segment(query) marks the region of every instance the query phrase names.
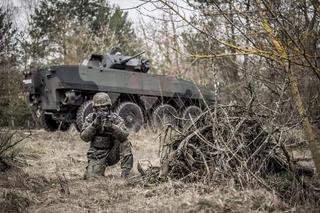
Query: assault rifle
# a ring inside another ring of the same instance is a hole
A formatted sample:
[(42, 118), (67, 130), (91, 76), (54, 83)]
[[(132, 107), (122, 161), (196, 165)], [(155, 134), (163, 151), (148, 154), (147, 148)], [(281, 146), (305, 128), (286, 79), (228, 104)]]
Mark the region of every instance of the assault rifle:
[(101, 122), (100, 124), (103, 129), (107, 129), (112, 127), (112, 123), (114, 122), (112, 115), (109, 110), (109, 112), (102, 111), (98, 111), (100, 112), (95, 113), (94, 119), (98, 118), (98, 120), (99, 118)]
[(129, 134), (126, 130), (120, 128), (119, 126), (115, 125), (114, 124), (114, 118), (110, 112), (107, 112), (101, 111), (96, 113), (94, 119), (98, 117), (100, 120), (101, 118), (100, 126), (101, 126), (103, 131), (106, 130), (112, 130), (113, 134), (118, 140), (122, 142), (122, 141), (126, 140)]

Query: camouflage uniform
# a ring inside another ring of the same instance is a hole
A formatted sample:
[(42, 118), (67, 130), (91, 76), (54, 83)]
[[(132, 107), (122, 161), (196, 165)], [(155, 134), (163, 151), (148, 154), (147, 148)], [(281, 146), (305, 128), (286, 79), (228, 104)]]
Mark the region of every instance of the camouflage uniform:
[(131, 144), (127, 138), (128, 134), (124, 125), (123, 119), (118, 115), (113, 113), (112, 112), (110, 116), (112, 123), (111, 127), (106, 129), (101, 126), (96, 127), (94, 124), (95, 113), (91, 113), (86, 117), (84, 125), (81, 132), (81, 139), (87, 142), (91, 141), (90, 142), (90, 147), (87, 153), (88, 163), (85, 174), (85, 179), (96, 176), (104, 176), (105, 168), (108, 166), (114, 165), (120, 161), (121, 161), (122, 176), (126, 177), (129, 173), (133, 165), (133, 157), (131, 149)]

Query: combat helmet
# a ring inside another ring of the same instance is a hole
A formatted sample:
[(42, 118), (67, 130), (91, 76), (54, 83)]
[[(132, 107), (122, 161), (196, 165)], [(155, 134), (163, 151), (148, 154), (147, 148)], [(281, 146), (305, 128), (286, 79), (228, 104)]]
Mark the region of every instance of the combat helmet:
[(98, 92), (100, 93), (96, 93), (93, 97), (93, 107), (100, 107), (107, 106), (111, 106), (112, 104), (111, 100), (108, 94), (104, 92)]

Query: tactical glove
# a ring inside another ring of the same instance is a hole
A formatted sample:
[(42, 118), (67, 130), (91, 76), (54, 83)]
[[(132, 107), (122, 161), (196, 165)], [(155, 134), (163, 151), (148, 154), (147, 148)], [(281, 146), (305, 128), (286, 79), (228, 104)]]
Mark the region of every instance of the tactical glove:
[(114, 124), (113, 123), (111, 127), (114, 134), (117, 139), (121, 142), (125, 141), (129, 135), (130, 134), (126, 131), (125, 131), (116, 125)]
[(95, 118), (93, 122), (93, 124), (96, 128), (97, 127), (101, 125), (101, 116), (98, 114)]

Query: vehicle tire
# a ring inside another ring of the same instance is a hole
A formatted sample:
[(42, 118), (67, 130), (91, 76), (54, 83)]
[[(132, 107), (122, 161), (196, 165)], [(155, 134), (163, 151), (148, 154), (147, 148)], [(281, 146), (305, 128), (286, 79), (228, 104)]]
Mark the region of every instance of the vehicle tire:
[(86, 101), (78, 108), (76, 116), (75, 126), (77, 130), (78, 131), (80, 132), (84, 123), (85, 119), (89, 114), (93, 112), (92, 100), (88, 100), (90, 101)]
[(183, 111), (182, 118), (183, 118), (182, 122), (182, 126), (184, 127), (188, 126), (192, 124), (191, 118), (194, 119), (201, 115), (202, 113), (202, 111), (198, 106), (192, 105), (190, 106), (189, 106)]
[(136, 104), (132, 102), (122, 102), (117, 108), (115, 112), (121, 117), (122, 117), (125, 123), (125, 125), (129, 131), (138, 132), (142, 126), (144, 122), (144, 118), (143, 113), (140, 107)]
[(164, 104), (160, 105), (153, 111), (152, 116), (152, 122), (154, 127), (157, 128), (163, 128), (168, 125), (176, 126), (177, 124), (177, 120), (176, 118), (177, 114), (178, 114), (176, 109), (172, 106), (168, 104)]

